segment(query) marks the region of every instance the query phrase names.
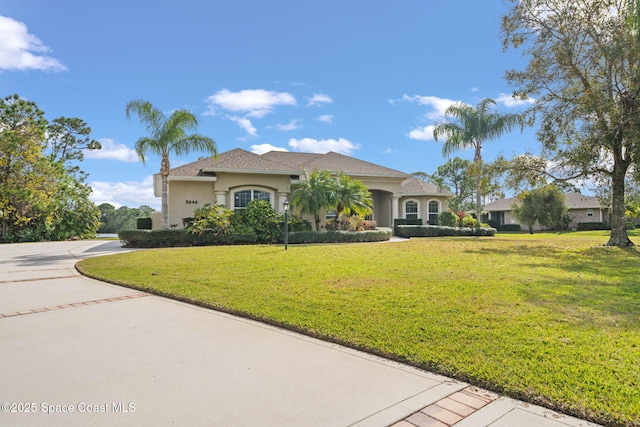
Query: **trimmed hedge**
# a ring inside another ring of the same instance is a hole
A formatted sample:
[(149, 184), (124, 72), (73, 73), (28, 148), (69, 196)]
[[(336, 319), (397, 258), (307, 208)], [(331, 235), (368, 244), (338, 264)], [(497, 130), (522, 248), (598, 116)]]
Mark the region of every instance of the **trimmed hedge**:
[(295, 232), (289, 233), (288, 240), (288, 244), (315, 243), (338, 243), (361, 242), (375, 242), (386, 241), (390, 239), (392, 234), (392, 230), (388, 228), (377, 228), (379, 229), (356, 232), (334, 231), (336, 230), (320, 232), (313, 231), (299, 232)]
[(507, 232), (512, 231), (521, 231), (521, 225), (519, 224), (501, 224), (497, 227), (494, 227), (499, 231), (503, 231)]
[(150, 217), (140, 217), (142, 218), (137, 218), (136, 223), (136, 229), (141, 230), (151, 230), (152, 228), (152, 218)]
[(422, 225), (424, 226), (406, 225), (401, 225), (397, 227), (396, 235), (407, 238), (414, 237), (432, 237), (455, 236), (494, 236), (497, 230), (494, 228), (478, 228), (460, 227), (440, 226)]
[(193, 234), (182, 229), (169, 229), (167, 230), (124, 230), (119, 232), (118, 236), (122, 242), (124, 247), (135, 248), (150, 248), (175, 247), (226, 245), (253, 244), (257, 242), (257, 236), (254, 234), (226, 234), (216, 235), (209, 233), (204, 233), (200, 235)]
[[(223, 234), (215, 235), (211, 233), (193, 234), (183, 229), (170, 229), (166, 230), (121, 230), (118, 235), (124, 247), (133, 248), (151, 248), (174, 247), (231, 245), (254, 244), (258, 243), (258, 236), (254, 234)], [(337, 243), (360, 242), (376, 242), (390, 240), (392, 232), (390, 228), (381, 228), (376, 230), (357, 232), (329, 231), (323, 232), (308, 231), (289, 232), (288, 244), (307, 243)], [(282, 243), (282, 237), (280, 237), (278, 243)]]
[(611, 229), (609, 224), (608, 223), (600, 222), (582, 222), (577, 224), (577, 231), (598, 230), (609, 230)]
[(407, 225), (423, 225), (422, 219), (416, 218), (418, 219), (408, 219), (398, 218), (394, 220), (394, 234), (398, 235), (398, 226)]

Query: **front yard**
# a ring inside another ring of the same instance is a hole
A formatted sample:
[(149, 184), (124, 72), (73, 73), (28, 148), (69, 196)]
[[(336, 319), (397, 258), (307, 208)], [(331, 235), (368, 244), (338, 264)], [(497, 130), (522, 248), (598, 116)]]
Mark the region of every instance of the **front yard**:
[[(148, 250), (80, 261), (78, 268), (87, 275), (274, 323), (399, 360), (505, 394), (609, 425), (640, 426), (640, 250), (601, 247), (607, 240), (607, 231), (557, 234), (499, 234), (492, 238), (457, 237), (413, 239), (407, 242), (328, 245), (293, 245), (285, 252), (282, 246), (268, 245), (211, 247)], [(631, 236), (638, 245), (640, 238)]]

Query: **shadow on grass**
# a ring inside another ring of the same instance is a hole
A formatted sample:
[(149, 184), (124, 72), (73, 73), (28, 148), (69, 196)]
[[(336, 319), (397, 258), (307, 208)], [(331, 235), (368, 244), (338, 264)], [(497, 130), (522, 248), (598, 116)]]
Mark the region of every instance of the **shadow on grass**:
[(543, 245), (528, 244), (516, 245), (508, 249), (487, 247), (480, 250), (467, 251), (478, 256), (491, 258), (507, 256), (514, 270), (528, 271), (533, 281), (518, 283), (515, 279), (513, 284), (529, 303), (545, 307), (558, 313), (560, 321), (567, 319), (573, 322), (598, 323), (602, 325), (615, 326), (623, 325), (640, 330), (640, 282), (637, 277), (640, 270), (640, 250), (636, 248), (595, 247), (579, 250)]

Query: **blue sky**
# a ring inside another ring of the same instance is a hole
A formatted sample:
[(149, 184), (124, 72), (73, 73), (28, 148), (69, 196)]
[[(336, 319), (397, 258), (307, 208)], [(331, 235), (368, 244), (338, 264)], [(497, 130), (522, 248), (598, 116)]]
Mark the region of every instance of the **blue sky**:
[[(176, 108), (188, 108), (199, 117), (199, 132), (217, 141), (219, 153), (239, 147), (259, 153), (271, 149), (310, 152), (335, 151), (409, 173), (419, 171), (431, 173), (447, 160), (441, 155), (441, 144), (432, 140), (430, 127), (442, 119), (445, 108), (453, 102), (462, 101), (474, 105), (486, 96), (497, 100), (499, 112), (521, 112), (524, 106), (513, 102), (503, 72), (526, 64), (518, 51), (502, 52), (498, 26), (507, 6), (500, 0), (406, 0), (390, 2), (354, 0), (311, 2), (289, 0), (173, 1), (0, 0), (0, 96), (16, 93), (37, 103), (49, 120), (62, 116), (83, 118), (92, 129), (92, 137), (102, 142), (103, 150), (87, 154), (81, 167), (88, 173), (94, 201), (134, 207), (145, 204), (159, 209), (159, 200), (152, 195), (151, 176), (159, 171), (159, 159), (151, 155), (144, 166), (132, 150), (136, 140), (147, 134), (136, 118), (125, 119), (125, 104), (132, 99), (146, 99), (168, 114)], [(538, 148), (532, 128), (521, 134), (517, 131), (485, 144), (483, 155), (488, 162), (501, 152), (507, 156)], [(184, 157), (171, 157), (172, 167), (196, 160), (202, 153)], [(471, 150), (458, 153), (462, 158), (473, 159)]]

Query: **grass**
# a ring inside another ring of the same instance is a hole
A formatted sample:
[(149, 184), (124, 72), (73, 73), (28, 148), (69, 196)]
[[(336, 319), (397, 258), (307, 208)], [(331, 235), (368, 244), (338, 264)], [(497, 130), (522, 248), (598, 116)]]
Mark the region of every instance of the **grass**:
[[(607, 231), (574, 233), (500, 234), (493, 238), (427, 238), (395, 243), (289, 246), (288, 252), (279, 246), (210, 247), (151, 250), (83, 260), (77, 265), (83, 274), (263, 320), (379, 354), (537, 404), (608, 425), (640, 427), (640, 250), (600, 247), (607, 239)], [(640, 239), (631, 234), (637, 245)]]

